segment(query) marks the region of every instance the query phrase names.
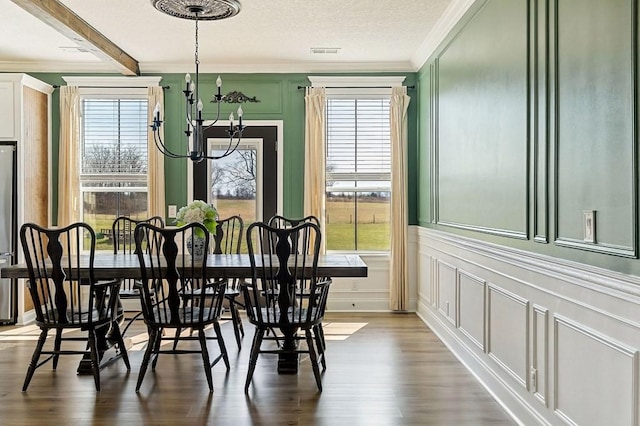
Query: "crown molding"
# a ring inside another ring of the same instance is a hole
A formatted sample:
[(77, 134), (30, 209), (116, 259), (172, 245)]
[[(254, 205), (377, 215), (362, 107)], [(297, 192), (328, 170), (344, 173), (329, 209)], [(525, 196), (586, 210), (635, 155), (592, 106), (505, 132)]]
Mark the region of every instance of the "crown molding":
[(441, 17), (436, 23), (423, 42), (411, 59), (412, 67), (414, 71), (419, 71), (429, 58), (471, 7), (477, 2), (486, 1), (484, 0), (453, 0), (447, 8)]
[[(241, 74), (256, 73), (303, 73), (307, 74), (316, 73), (335, 73), (339, 72), (360, 73), (399, 72), (415, 72), (412, 62), (405, 61), (401, 62), (326, 62), (270, 63), (216, 64), (200, 63), (200, 73), (237, 73)], [(158, 63), (148, 63), (140, 62), (140, 68), (145, 73), (179, 73), (192, 72), (193, 63), (176, 64)]]

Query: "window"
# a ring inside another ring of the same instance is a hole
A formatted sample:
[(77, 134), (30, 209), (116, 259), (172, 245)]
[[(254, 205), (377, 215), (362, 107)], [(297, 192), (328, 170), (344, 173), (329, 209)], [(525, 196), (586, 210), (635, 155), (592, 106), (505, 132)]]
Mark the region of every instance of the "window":
[(352, 94), (327, 89), (326, 125), (326, 250), (371, 251), (388, 251), (390, 247), (390, 227), (391, 163), (389, 109), (389, 94), (382, 93)]
[[(124, 97), (88, 95), (82, 97), (80, 153), (80, 189), (82, 204), (82, 220), (90, 224), (98, 234), (107, 234), (114, 219), (122, 214), (138, 220), (147, 217), (147, 131), (148, 127), (147, 118), (148, 101), (145, 95), (138, 96), (130, 95)], [(98, 238), (98, 248), (111, 248), (111, 242), (106, 238)]]

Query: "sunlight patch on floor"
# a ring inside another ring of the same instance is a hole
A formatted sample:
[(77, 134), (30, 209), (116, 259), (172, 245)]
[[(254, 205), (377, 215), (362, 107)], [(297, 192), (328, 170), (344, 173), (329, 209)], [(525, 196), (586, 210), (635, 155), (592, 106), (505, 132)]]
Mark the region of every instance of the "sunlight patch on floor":
[[(28, 341), (32, 340), (35, 341), (39, 338), (41, 331), (39, 327), (35, 325), (26, 325), (28, 326), (17, 327), (7, 330), (0, 332), (0, 342), (7, 341)], [(50, 330), (47, 336), (55, 336), (55, 330)], [(63, 330), (63, 334), (74, 331), (70, 329), (68, 330)]]
[(346, 340), (350, 336), (354, 334), (361, 329), (369, 323), (334, 322), (327, 322), (323, 324), (323, 329), (325, 337), (325, 340), (338, 341)]
[[(344, 341), (364, 327), (369, 323), (363, 322), (324, 322), (323, 327), (326, 341)], [(40, 334), (40, 329), (35, 325), (26, 325), (28, 326), (17, 327), (0, 332), (0, 344), (6, 341), (7, 345), (2, 346), (10, 347), (7, 342), (30, 341), (36, 341)], [(146, 348), (149, 336), (147, 332), (125, 337), (125, 344), (128, 351), (142, 351)], [(175, 336), (176, 329), (167, 329), (164, 337), (171, 337)], [(181, 331), (181, 336), (189, 336), (191, 330), (187, 328)], [(163, 346), (173, 343), (169, 340), (161, 342)], [(55, 335), (55, 330), (50, 330), (49, 335)], [(63, 330), (63, 333), (71, 332), (75, 330)], [(220, 326), (226, 323), (230, 321), (221, 321)], [(212, 326), (208, 326), (205, 330), (212, 328)]]

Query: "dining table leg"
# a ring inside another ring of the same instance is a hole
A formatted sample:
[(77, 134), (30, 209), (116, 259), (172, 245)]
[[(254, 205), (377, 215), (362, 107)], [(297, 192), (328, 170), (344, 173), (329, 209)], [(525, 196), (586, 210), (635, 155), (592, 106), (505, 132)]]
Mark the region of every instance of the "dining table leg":
[(281, 350), (283, 351), (279, 353), (277, 368), (278, 374), (297, 374), (299, 366), (299, 354), (296, 352), (298, 348), (296, 336), (298, 328), (280, 327), (283, 334)]
[[(98, 329), (96, 331), (96, 338), (98, 345), (99, 368), (101, 369), (113, 363), (122, 357), (120, 351), (116, 349), (116, 340), (113, 336), (113, 324), (111, 327)], [(85, 354), (78, 365), (77, 372), (80, 375), (93, 375), (90, 354)], [(123, 323), (124, 319), (124, 310), (119, 299), (118, 300), (118, 307), (116, 317), (113, 321), (117, 324)]]

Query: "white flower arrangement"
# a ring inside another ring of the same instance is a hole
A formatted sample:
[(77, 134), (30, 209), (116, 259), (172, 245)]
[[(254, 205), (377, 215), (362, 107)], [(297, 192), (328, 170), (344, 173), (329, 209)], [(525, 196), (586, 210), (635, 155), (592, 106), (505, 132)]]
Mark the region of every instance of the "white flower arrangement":
[(218, 216), (217, 209), (213, 206), (208, 204), (201, 200), (194, 200), (194, 201), (179, 209), (176, 216), (176, 224), (179, 226), (184, 226), (185, 224), (194, 222), (201, 223), (205, 226), (210, 233), (215, 233), (217, 224), (216, 220)]

